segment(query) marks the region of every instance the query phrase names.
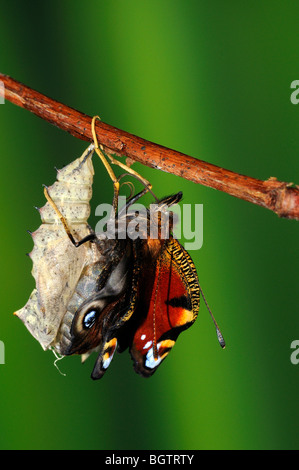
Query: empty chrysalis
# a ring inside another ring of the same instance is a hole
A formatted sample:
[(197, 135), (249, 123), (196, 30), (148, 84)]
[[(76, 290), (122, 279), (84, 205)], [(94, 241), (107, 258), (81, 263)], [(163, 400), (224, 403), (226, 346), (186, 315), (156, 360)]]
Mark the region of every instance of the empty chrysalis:
[[(48, 201), (39, 211), (43, 223), (32, 235), (34, 247), (29, 255), (33, 262), (32, 274), (36, 282), (36, 287), (33, 291), (26, 305), (15, 313), (23, 322), (32, 335), (38, 340), (44, 350), (53, 348), (60, 352), (58, 333), (63, 326), (63, 319), (85, 266), (91, 263), (95, 257), (92, 248), (88, 242), (77, 248), (72, 244), (59, 217)], [(91, 157), (94, 150), (94, 145), (90, 145), (83, 155), (62, 169), (57, 171), (57, 181), (47, 189), (48, 193), (55, 202), (71, 228), (74, 237), (80, 240), (91, 233), (87, 222), (90, 212), (89, 202), (92, 195), (92, 187), (94, 171)]]

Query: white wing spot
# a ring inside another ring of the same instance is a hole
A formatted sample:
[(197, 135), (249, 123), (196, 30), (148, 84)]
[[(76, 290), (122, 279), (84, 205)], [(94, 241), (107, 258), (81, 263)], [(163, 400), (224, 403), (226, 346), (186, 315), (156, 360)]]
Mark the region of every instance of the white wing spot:
[[(153, 348), (152, 348), (147, 352), (146, 356), (145, 365), (148, 368), (153, 369), (157, 367), (160, 363), (162, 359), (162, 358), (158, 356), (157, 360), (156, 358), (155, 360)], [(157, 346), (157, 350), (159, 350), (161, 343), (158, 343)]]
[(113, 356), (113, 353), (110, 357), (103, 361), (103, 363), (102, 367), (105, 369), (107, 369), (109, 366), (112, 360)]

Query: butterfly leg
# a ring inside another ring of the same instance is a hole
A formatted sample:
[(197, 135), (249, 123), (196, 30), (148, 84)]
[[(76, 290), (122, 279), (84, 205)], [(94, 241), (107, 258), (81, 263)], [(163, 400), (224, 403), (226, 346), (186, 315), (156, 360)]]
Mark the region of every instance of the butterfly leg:
[(44, 194), (48, 202), (51, 206), (58, 216), (65, 230), (65, 231), (73, 245), (76, 247), (78, 247), (84, 243), (88, 241), (92, 241), (96, 239), (96, 234), (93, 232), (88, 235), (79, 241), (76, 241), (73, 236), (69, 227), (66, 219), (62, 214), (57, 206), (51, 197), (48, 190), (48, 187), (44, 185)]
[(96, 120), (101, 118), (98, 116), (94, 116), (92, 119), (92, 123), (91, 125), (93, 138), (96, 152), (100, 158), (104, 165), (109, 175), (113, 182), (114, 188), (113, 206), (115, 213), (117, 212), (118, 204), (119, 186), (120, 188), (119, 179), (125, 175), (121, 175), (120, 178), (116, 178), (111, 166), (108, 161), (108, 157), (112, 164), (118, 165), (121, 168), (126, 171), (126, 173), (139, 179), (146, 188), (150, 191), (152, 186), (149, 182), (130, 167), (117, 160), (108, 153), (108, 154), (105, 153), (102, 145), (98, 143), (97, 137), (95, 129), (95, 124)]

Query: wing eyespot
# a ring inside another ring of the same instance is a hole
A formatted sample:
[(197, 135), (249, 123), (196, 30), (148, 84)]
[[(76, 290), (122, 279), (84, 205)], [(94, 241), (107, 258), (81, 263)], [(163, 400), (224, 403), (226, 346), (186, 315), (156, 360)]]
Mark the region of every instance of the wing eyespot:
[(91, 310), (85, 314), (85, 315), (82, 322), (84, 330), (85, 329), (89, 329), (93, 327), (95, 323), (98, 316), (98, 311), (94, 309)]

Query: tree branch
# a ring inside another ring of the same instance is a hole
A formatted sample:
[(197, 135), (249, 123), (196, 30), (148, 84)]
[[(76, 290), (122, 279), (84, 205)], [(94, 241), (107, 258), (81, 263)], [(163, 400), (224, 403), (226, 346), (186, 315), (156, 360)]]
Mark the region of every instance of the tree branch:
[[(186, 179), (227, 193), (231, 195), (258, 205), (273, 211), (280, 217), (299, 220), (299, 186), (295, 186), (291, 183), (281, 182), (272, 177), (265, 181), (260, 180), (233, 172), (148, 141), (116, 128), (101, 121), (97, 121), (96, 128), (98, 141), (111, 152), (128, 157), (147, 166), (180, 176)], [(5, 99), (21, 107), (26, 109), (77, 138), (92, 142), (91, 125), (91, 117), (52, 99), (24, 85), (10, 77), (0, 73), (0, 81), (4, 86), (0, 87), (0, 98), (5, 90)]]

